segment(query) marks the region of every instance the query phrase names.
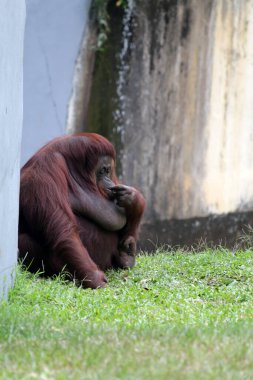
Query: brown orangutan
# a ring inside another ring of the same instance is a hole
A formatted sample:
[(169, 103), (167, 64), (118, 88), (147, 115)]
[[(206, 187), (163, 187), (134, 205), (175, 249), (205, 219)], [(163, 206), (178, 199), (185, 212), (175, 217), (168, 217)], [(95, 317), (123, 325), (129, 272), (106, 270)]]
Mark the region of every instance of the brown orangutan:
[(135, 265), (136, 243), (140, 223), (144, 210), (145, 202), (141, 193), (134, 188), (120, 184), (115, 173), (115, 151), (111, 143), (101, 135), (90, 133), (83, 133), (58, 138), (50, 142), (37, 152), (24, 166), (21, 170), (19, 237), (19, 256), (31, 272), (41, 271), (46, 275), (51, 276), (60, 272), (65, 269), (85, 287), (96, 288), (105, 286), (107, 281), (103, 271), (109, 268), (127, 268)]

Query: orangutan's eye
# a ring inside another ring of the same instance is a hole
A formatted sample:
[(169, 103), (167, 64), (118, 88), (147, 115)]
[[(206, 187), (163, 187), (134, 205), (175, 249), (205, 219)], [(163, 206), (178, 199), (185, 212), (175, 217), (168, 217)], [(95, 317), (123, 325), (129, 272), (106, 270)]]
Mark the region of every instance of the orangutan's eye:
[(107, 169), (105, 166), (101, 168), (99, 172), (100, 175), (105, 175), (107, 173)]
[(111, 173), (111, 166), (107, 165), (109, 166), (103, 166), (99, 171), (99, 175), (101, 176), (105, 176), (103, 175), (109, 176)]

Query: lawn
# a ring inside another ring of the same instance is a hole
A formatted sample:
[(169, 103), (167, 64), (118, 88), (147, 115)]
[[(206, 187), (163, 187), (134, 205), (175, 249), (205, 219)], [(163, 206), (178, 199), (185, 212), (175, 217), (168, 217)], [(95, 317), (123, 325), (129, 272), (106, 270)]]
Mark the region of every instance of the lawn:
[(158, 251), (152, 256), (142, 255), (138, 257), (136, 268), (126, 271), (111, 271), (107, 273), (109, 284), (107, 288), (95, 290), (77, 288), (74, 284), (63, 279), (47, 280), (30, 275), (18, 268), (15, 287), (11, 290), (9, 300), (0, 304), (0, 379), (99, 379), (103, 380), (124, 379), (157, 379), (161, 380), (204, 379), (253, 379), (253, 250), (233, 252), (222, 249), (216, 250), (207, 250), (198, 253), (177, 251), (169, 252)]

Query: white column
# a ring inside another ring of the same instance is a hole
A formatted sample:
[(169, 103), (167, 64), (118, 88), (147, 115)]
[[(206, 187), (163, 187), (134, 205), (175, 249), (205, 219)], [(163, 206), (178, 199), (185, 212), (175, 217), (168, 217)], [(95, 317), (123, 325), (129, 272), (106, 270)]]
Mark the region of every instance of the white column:
[(20, 158), (21, 141), (23, 110), (23, 48), (25, 17), (25, 0), (0, 0), (0, 87), (0, 298), (6, 297), (9, 287), (12, 285), (17, 257), (18, 212), (19, 188)]

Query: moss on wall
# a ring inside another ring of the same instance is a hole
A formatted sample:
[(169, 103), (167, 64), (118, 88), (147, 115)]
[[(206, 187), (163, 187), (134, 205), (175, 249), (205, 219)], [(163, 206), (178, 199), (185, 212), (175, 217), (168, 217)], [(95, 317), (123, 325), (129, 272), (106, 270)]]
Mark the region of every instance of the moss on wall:
[[(115, 113), (117, 109), (117, 104), (118, 100), (117, 93), (117, 88), (119, 57), (118, 57), (121, 47), (122, 25), (122, 20), (124, 9), (115, 6), (115, 2), (109, 2), (108, 8), (109, 20), (109, 30), (108, 37), (104, 44), (103, 49), (96, 52), (91, 92), (88, 110), (86, 131), (99, 133), (111, 140), (116, 147), (117, 151), (121, 152), (121, 138), (120, 134), (117, 130), (117, 126), (115, 120)], [(118, 171), (120, 165), (118, 161)]]

